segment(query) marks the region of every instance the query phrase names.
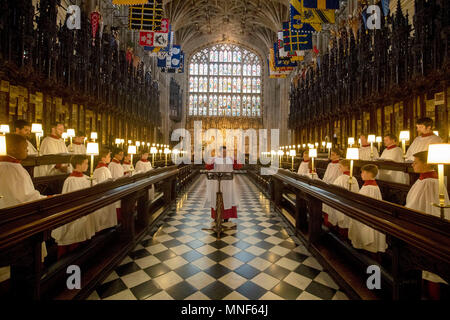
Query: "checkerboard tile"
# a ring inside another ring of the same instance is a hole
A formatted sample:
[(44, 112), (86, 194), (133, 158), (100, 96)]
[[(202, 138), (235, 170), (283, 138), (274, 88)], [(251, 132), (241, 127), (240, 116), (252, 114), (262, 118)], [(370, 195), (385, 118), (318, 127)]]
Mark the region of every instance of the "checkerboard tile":
[(238, 208), (238, 218), (231, 221), (236, 224), (236, 228), (227, 230), (219, 241), (212, 232), (201, 229), (211, 227), (210, 208), (203, 208), (206, 192), (205, 177), (198, 179), (185, 194), (180, 194), (176, 204), (152, 229), (134, 249), (89, 296), (88, 300), (207, 300), (211, 299), (236, 300), (277, 299), (286, 300), (344, 300), (348, 299), (331, 277), (293, 234), (282, 218), (271, 207), (270, 201), (262, 195), (246, 176), (237, 175), (235, 179), (237, 191), (240, 196), (240, 204)]

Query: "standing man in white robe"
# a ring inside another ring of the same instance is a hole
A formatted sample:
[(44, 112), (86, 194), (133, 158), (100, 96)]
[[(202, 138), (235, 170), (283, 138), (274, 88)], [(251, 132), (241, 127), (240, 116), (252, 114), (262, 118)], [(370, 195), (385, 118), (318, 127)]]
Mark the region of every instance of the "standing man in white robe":
[[(221, 180), (221, 189), (223, 196), (224, 211), (223, 212), (222, 218), (226, 223), (231, 218), (237, 218), (237, 208), (239, 205), (239, 199), (236, 193), (235, 181), (233, 176), (233, 180)], [(241, 168), (241, 165), (235, 163), (231, 157), (227, 157), (226, 152), (226, 147), (222, 145), (218, 157), (214, 157), (211, 162), (206, 164), (206, 169), (215, 172), (232, 172)], [(216, 220), (216, 193), (218, 190), (218, 180), (211, 180), (210, 187), (207, 191), (207, 195), (204, 207), (211, 208), (211, 215), (212, 219)]]
[[(420, 174), (419, 178), (413, 185), (407, 195), (405, 207), (438, 217), (440, 217), (440, 209), (432, 205), (434, 203), (439, 203), (439, 186), (438, 175), (435, 170), (435, 166), (427, 163), (428, 153), (426, 150), (413, 155), (414, 159), (412, 166), (415, 172)], [(447, 284), (447, 282), (439, 276), (428, 271), (422, 271), (422, 278), (428, 281), (427, 285), (428, 293), (433, 299), (439, 298), (439, 283)], [(445, 204), (449, 205), (449, 197), (446, 189), (444, 190)], [(445, 219), (450, 220), (450, 209), (445, 209)]]
[[(392, 134), (387, 134), (384, 138), (384, 143), (386, 147), (383, 151), (382, 155), (381, 155), (380, 159), (393, 161), (396, 162), (403, 163), (404, 161), (402, 149), (397, 145), (397, 141), (398, 141), (396, 136)], [(377, 179), (387, 181), (404, 184), (409, 184), (409, 177), (407, 173), (399, 171), (389, 170), (379, 170), (379, 174)]]
[[(58, 245), (58, 258), (76, 248), (81, 243), (90, 239), (95, 233), (95, 219), (92, 212), (91, 213), (57, 228), (52, 230), (51, 235), (55, 240)], [(74, 155), (71, 159), (71, 163), (74, 169), (68, 178), (64, 182), (62, 193), (68, 193), (92, 187), (88, 176), (84, 175), (84, 173), (88, 168), (88, 157), (85, 155)]]
[(329, 184), (333, 183), (342, 173), (341, 174), (339, 162), (341, 155), (342, 155), (340, 150), (333, 148), (330, 152), (330, 158), (331, 162), (328, 165), (322, 180), (323, 181)]
[[(117, 208), (120, 208), (120, 201), (119, 201), (100, 209), (96, 211), (93, 215), (95, 219), (95, 228), (96, 232), (102, 231), (102, 230), (113, 227), (117, 225)], [(102, 148), (99, 152), (99, 161), (96, 168), (93, 173), (93, 178), (96, 183), (102, 183), (110, 181), (114, 181), (113, 180), (111, 173), (108, 167), (111, 159), (110, 154), (110, 149)]]
[(30, 141), (31, 135), (31, 124), (25, 120), (20, 119), (15, 121), (14, 124), (15, 129), (15, 133), (20, 135), (24, 137), (26, 139), (27, 143), (27, 150), (28, 156), (37, 156), (38, 154), (37, 150), (34, 146)]
[(406, 161), (414, 161), (414, 154), (424, 151), (428, 151), (428, 145), (434, 143), (442, 143), (442, 139), (438, 136), (433, 133), (433, 120), (430, 118), (422, 118), (417, 120), (416, 125), (416, 130), (417, 128), (418, 135), (411, 144), (408, 149), (406, 153)]
[[(348, 237), (351, 241), (354, 248), (359, 249), (363, 249), (373, 253), (380, 252), (385, 252), (387, 247), (385, 234), (382, 233), (354, 219), (350, 219), (348, 234)], [(364, 182), (363, 187), (359, 190), (359, 194), (380, 200), (382, 200), (382, 195), (375, 179), (378, 173), (378, 168), (374, 165), (371, 164), (361, 167), (361, 177)]]
[[(144, 152), (141, 156), (141, 159), (138, 161), (137, 162), (135, 167), (136, 173), (145, 172), (147, 172), (153, 169), (153, 168), (150, 161), (148, 159), (149, 154), (148, 152)], [(154, 185), (152, 185), (150, 189), (149, 187), (149, 200), (153, 200), (154, 198)]]
[[(62, 138), (62, 134), (64, 131), (64, 124), (60, 123), (53, 123), (51, 130), (52, 130), (51, 135), (44, 138), (41, 144), (39, 152), (40, 155), (57, 154), (67, 154), (68, 152), (67, 146)], [(40, 176), (56, 175), (59, 174), (70, 173), (71, 169), (68, 164), (55, 164), (50, 165), (43, 165), (39, 166), (35, 172)]]
[(111, 172), (112, 178), (115, 179), (124, 177), (124, 169), (121, 163), (122, 160), (124, 156), (124, 154), (123, 150), (116, 148), (114, 148), (112, 154), (112, 159), (108, 166)]
[(310, 161), (309, 153), (308, 151), (304, 151), (303, 154), (303, 161), (300, 163), (297, 174), (302, 175), (306, 175), (310, 173), (309, 163)]
[[(27, 142), (25, 137), (17, 134), (7, 134), (6, 136), (7, 156), (0, 156), (0, 175), (2, 183), (0, 183), (0, 209), (6, 208), (41, 199), (48, 197), (43, 195), (42, 195), (36, 190), (29, 174), (19, 162), (27, 158)], [(10, 267), (0, 267), (0, 283), (10, 278)], [(42, 244), (42, 263), (47, 254), (45, 243), (44, 241)]]
[(74, 139), (73, 141), (71, 153), (76, 154), (86, 154), (86, 147), (84, 144), (84, 140), (85, 136), (83, 132), (78, 132), (78, 134)]
[(361, 144), (359, 150), (359, 159), (362, 160), (368, 161), (375, 160), (379, 158), (379, 153), (377, 148), (373, 144), (373, 160), (371, 157), (371, 146), (369, 142), (367, 140), (367, 135), (365, 134), (361, 134), (360, 137)]
[[(346, 239), (350, 220), (346, 215), (341, 212), (330, 207), (324, 204), (323, 207), (323, 212), (326, 214), (324, 218), (326, 225), (338, 226), (340, 234)], [(351, 188), (349, 183), (350, 177), (350, 160), (344, 159), (340, 161), (340, 170), (342, 174), (333, 182), (333, 184), (341, 187), (353, 192), (359, 192), (359, 185), (357, 180), (353, 175), (351, 181)]]

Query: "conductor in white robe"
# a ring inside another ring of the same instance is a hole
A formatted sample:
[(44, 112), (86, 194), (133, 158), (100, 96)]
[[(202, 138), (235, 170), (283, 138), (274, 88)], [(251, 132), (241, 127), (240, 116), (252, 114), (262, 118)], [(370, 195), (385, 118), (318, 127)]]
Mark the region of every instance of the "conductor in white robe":
[[(62, 134), (64, 131), (64, 125), (61, 123), (53, 123), (51, 130), (52, 130), (51, 135), (44, 138), (41, 144), (39, 152), (40, 155), (59, 154), (67, 154), (68, 152), (67, 146), (62, 138)], [(38, 167), (35, 173), (37, 173), (37, 176), (44, 176), (61, 174), (68, 173), (71, 171), (69, 164), (53, 164), (51, 165), (42, 165)]]
[[(46, 198), (47, 196), (41, 194), (36, 190), (29, 174), (21, 164), (21, 160), (27, 159), (27, 141), (23, 136), (16, 134), (6, 134), (7, 156), (0, 156), (0, 175), (2, 183), (0, 183), (0, 209), (16, 206), (21, 204)], [(10, 276), (9, 267), (0, 267), (0, 282), (7, 280)], [(42, 244), (42, 262), (44, 259), (47, 254), (45, 243), (44, 241)]]
[[(382, 233), (362, 223), (355, 219), (350, 219), (348, 234), (348, 237), (351, 241), (354, 248), (361, 249), (374, 253), (379, 252), (385, 252), (387, 247), (385, 234)], [(375, 179), (378, 173), (378, 168), (374, 165), (370, 164), (362, 167), (361, 170), (361, 177), (364, 182), (363, 186), (358, 193), (375, 199), (382, 200), (382, 195)]]
[[(438, 175), (435, 170), (435, 166), (427, 163), (428, 153), (426, 150), (413, 155), (414, 159), (412, 166), (415, 172), (420, 174), (419, 178), (413, 185), (407, 195), (405, 207), (438, 217), (440, 217), (440, 209), (434, 206), (433, 203), (439, 203), (439, 186)], [(447, 282), (439, 276), (428, 271), (422, 271), (422, 279), (429, 281), (429, 290), (435, 291), (439, 291), (439, 283), (447, 284)], [(446, 205), (450, 204), (446, 188), (444, 191), (445, 203)], [(445, 209), (445, 219), (450, 220), (450, 209)]]
[[(59, 257), (75, 248), (81, 243), (90, 239), (95, 233), (95, 219), (92, 213), (91, 213), (57, 228), (51, 231), (51, 235), (55, 240), (58, 245), (58, 257)], [(62, 193), (68, 193), (92, 187), (88, 176), (83, 173), (88, 170), (88, 159), (86, 155), (75, 155), (71, 157), (71, 162), (74, 169), (70, 176), (65, 181), (63, 186)]]
[[(239, 199), (236, 191), (236, 187), (234, 177), (233, 180), (221, 180), (221, 191), (223, 195), (223, 199), (224, 209), (222, 217), (226, 223), (231, 218), (237, 218), (237, 208), (239, 205)], [(232, 172), (241, 168), (241, 165), (237, 164), (232, 158), (227, 156), (225, 146), (221, 147), (218, 157), (213, 157), (210, 162), (206, 164), (206, 169), (212, 172)], [(216, 205), (216, 193), (218, 190), (218, 180), (210, 180), (204, 207), (207, 208), (211, 208), (211, 215), (212, 219), (216, 219), (216, 214), (217, 210)]]
[[(120, 208), (120, 201), (119, 201), (98, 210), (94, 212), (93, 216), (95, 220), (95, 231), (98, 232), (115, 226), (118, 224), (117, 219), (117, 208)], [(111, 159), (110, 150), (103, 147), (99, 152), (99, 160), (97, 165), (93, 173), (93, 178), (96, 183), (103, 183), (113, 181), (111, 173), (108, 167), (108, 165)]]
[(304, 151), (303, 154), (303, 159), (299, 166), (297, 174), (302, 175), (306, 175), (310, 173), (310, 161), (309, 153), (308, 151)]
[(359, 159), (362, 160), (368, 161), (373, 160), (375, 160), (379, 158), (379, 154), (378, 149), (374, 145), (372, 146), (373, 150), (373, 159), (371, 156), (371, 145), (367, 140), (367, 135), (363, 133), (360, 137), (361, 144), (359, 150)]
[(327, 165), (327, 168), (323, 177), (322, 180), (323, 181), (329, 184), (333, 183), (342, 173), (340, 169), (339, 161), (341, 156), (341, 152), (337, 149), (333, 148), (330, 152), (330, 158), (331, 162)]
[[(380, 156), (380, 160), (387, 160), (395, 162), (403, 163), (404, 161), (402, 149), (397, 145), (397, 137), (392, 134), (387, 134), (384, 138), (384, 143), (386, 147), (383, 151), (382, 155)], [(387, 181), (403, 184), (409, 184), (409, 177), (407, 173), (399, 171), (391, 170), (383, 170), (379, 170), (379, 172), (377, 179)]]
[(424, 151), (428, 151), (428, 145), (435, 143), (442, 143), (442, 139), (438, 136), (433, 133), (433, 120), (430, 118), (422, 118), (417, 120), (416, 127), (418, 135), (411, 144), (408, 149), (406, 153), (406, 161), (414, 161), (414, 154)]
[[(153, 169), (151, 162), (148, 159), (149, 154), (148, 152), (144, 152), (141, 156), (140, 160), (136, 162), (135, 171), (136, 173), (147, 172)], [(154, 198), (154, 186), (153, 184), (149, 190), (149, 200), (153, 200)]]

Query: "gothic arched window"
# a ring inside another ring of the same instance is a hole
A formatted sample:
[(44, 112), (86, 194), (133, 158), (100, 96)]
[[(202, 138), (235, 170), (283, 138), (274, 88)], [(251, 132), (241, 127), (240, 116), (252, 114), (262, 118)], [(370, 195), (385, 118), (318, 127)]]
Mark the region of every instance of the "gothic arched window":
[(241, 117), (261, 117), (261, 102), (262, 78), (261, 72), (262, 68), (260, 59), (256, 54), (248, 50), (235, 45), (227, 44), (218, 44), (201, 50), (194, 54), (190, 60), (189, 69), (189, 87), (188, 112), (189, 116), (201, 116), (205, 117), (218, 116)]

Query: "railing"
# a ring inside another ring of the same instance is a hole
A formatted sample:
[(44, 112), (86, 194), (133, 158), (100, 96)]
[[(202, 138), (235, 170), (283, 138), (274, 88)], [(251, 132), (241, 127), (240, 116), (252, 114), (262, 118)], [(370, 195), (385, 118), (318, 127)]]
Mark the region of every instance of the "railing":
[[(44, 298), (56, 298), (68, 299), (85, 297), (93, 287), (107, 275), (135, 245), (144, 235), (151, 224), (155, 222), (163, 210), (167, 209), (176, 198), (176, 186), (180, 170), (186, 179), (183, 187), (199, 173), (191, 166), (184, 166), (179, 170), (176, 166), (170, 166), (135, 175), (96, 185), (90, 188), (20, 205), (15, 207), (0, 210), (0, 266), (11, 265), (10, 294), (16, 298), (20, 297), (37, 299)], [(58, 260), (55, 257), (55, 243), (49, 236), (51, 230), (89, 214), (116, 201), (121, 201), (121, 222), (117, 227), (104, 230), (96, 235), (83, 246), (74, 252)], [(67, 265), (78, 265), (83, 269), (82, 290), (64, 290)], [(147, 191), (152, 184), (161, 184), (162, 193), (150, 202)], [(44, 264), (41, 264), (41, 241), (46, 241), (49, 253)]]
[[(393, 299), (420, 298), (421, 270), (427, 270), (437, 274), (447, 281), (450, 281), (450, 225), (448, 221), (391, 203), (366, 197), (336, 186), (295, 174), (287, 170), (281, 169), (271, 177), (271, 196), (275, 207), (293, 221), (295, 230), (307, 246), (335, 277), (341, 286), (345, 288), (356, 298), (374, 299), (382, 295)], [(354, 249), (351, 245), (331, 232), (327, 227), (323, 226), (322, 209), (323, 203), (344, 213), (349, 217), (367, 225), (385, 234), (389, 249), (382, 255), (381, 264), (363, 251)], [(383, 290), (376, 296), (364, 286), (367, 276), (366, 267), (373, 264), (381, 266), (382, 284)], [(354, 269), (348, 266), (356, 266), (358, 271), (356, 277)]]

